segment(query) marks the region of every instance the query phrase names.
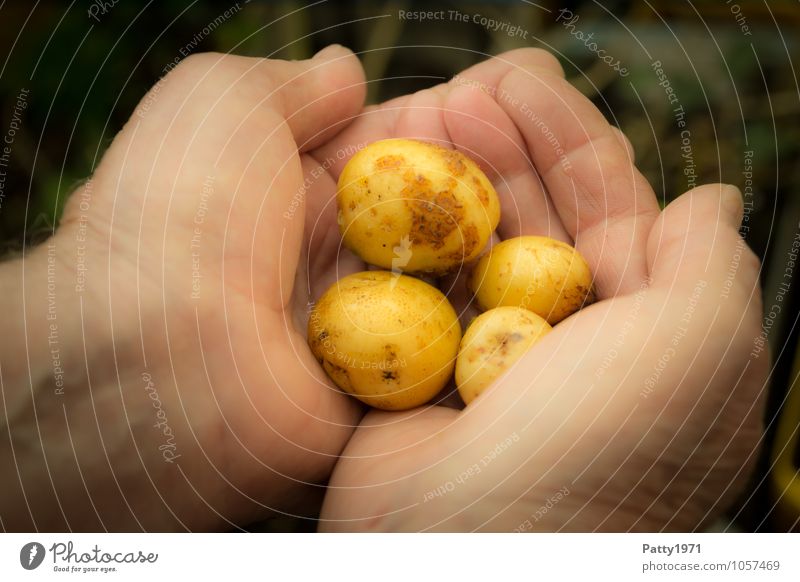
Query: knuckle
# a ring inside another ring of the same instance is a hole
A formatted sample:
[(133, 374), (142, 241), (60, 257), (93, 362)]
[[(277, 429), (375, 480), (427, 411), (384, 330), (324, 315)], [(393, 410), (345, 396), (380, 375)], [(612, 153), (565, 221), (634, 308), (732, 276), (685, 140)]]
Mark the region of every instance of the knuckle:
[(623, 147), (627, 152), (631, 160), (635, 160), (635, 150), (630, 139), (626, 136), (624, 132), (617, 127), (612, 126), (612, 130), (613, 130), (618, 140)]
[(187, 75), (192, 76), (205, 73), (224, 57), (220, 53), (208, 52), (202, 53), (194, 53), (183, 59), (170, 74), (175, 76), (180, 75)]
[(565, 72), (558, 58), (550, 52), (540, 48), (533, 48), (534, 53), (537, 60), (541, 65), (542, 67), (552, 71), (562, 77), (565, 77)]

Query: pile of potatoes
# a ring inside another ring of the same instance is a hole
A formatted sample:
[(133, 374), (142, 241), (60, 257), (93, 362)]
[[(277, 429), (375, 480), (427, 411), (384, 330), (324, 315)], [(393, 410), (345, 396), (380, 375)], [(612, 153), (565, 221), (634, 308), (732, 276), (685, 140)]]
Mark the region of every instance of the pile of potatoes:
[[(593, 301), (592, 276), (585, 259), (570, 245), (547, 237), (524, 236), (503, 241), (483, 254), (500, 219), (500, 205), (495, 189), (476, 163), (460, 152), (424, 142), (405, 139), (391, 139), (372, 143), (353, 156), (340, 175), (337, 194), (338, 218), (343, 244), (366, 262), (383, 269), (352, 274), (334, 283), (314, 306), (308, 322), (308, 339), (311, 350), (333, 382), (341, 389), (379, 410), (404, 410), (425, 404), (439, 393), (453, 376), (462, 399), (469, 404), (561, 320)], [(484, 312), (472, 321), (462, 339), (458, 315), (441, 290), (424, 281), (472, 267), (467, 283), (476, 304)]]

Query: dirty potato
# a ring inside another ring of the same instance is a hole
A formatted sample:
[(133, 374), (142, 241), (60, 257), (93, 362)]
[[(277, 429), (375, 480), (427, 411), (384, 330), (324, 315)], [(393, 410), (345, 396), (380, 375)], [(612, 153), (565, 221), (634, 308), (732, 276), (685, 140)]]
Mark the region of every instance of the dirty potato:
[(353, 156), (340, 174), (337, 196), (339, 225), (344, 244), (368, 263), (397, 272), (438, 275), (460, 268), (462, 264), (476, 258), (488, 242), (499, 221), (500, 213), (499, 200), (491, 183), (477, 165), (462, 153), (432, 144), (408, 139), (391, 139), (374, 142)]
[(436, 395), (451, 377), (461, 335), (461, 328), (454, 310), (444, 295), (437, 289), (415, 278), (385, 271), (370, 271), (350, 275), (333, 284), (325, 293), (311, 312), (308, 327), (308, 339), (312, 352), (337, 386), (373, 407), (388, 410), (403, 410), (422, 405)]
[(523, 236), (504, 241), (494, 246), (478, 263), (468, 279), (468, 287), (474, 293), (477, 304), (483, 310), (504, 306), (522, 307), (530, 310), (547, 320), (549, 324), (554, 325), (568, 316), (594, 300), (591, 272), (584, 258), (570, 245), (547, 237), (537, 236)]
[(456, 363), (455, 379), (458, 390), (464, 402), (468, 404), (514, 364), (537, 341), (549, 332), (552, 328), (545, 320), (533, 312), (517, 307), (499, 307), (485, 312), (473, 320), (463, 337)]

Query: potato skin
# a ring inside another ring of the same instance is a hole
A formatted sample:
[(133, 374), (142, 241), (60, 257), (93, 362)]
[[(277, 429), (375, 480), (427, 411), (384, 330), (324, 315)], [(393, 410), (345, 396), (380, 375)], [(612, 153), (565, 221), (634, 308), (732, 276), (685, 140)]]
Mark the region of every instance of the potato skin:
[(551, 238), (539, 236), (523, 236), (504, 241), (494, 246), (478, 263), (468, 279), (468, 285), (481, 309), (486, 310), (501, 306), (523, 307), (532, 311), (547, 320), (549, 324), (554, 325), (584, 306), (594, 301), (591, 272), (585, 260), (576, 249), (565, 243)]
[(437, 289), (415, 278), (384, 271), (370, 271), (353, 274), (343, 278), (329, 288), (312, 310), (308, 325), (308, 339), (312, 352), (337, 386), (373, 407), (385, 410), (403, 410), (422, 405), (436, 395), (451, 377), (462, 332), (456, 313), (444, 295)]
[(467, 329), (462, 340), (456, 363), (455, 378), (458, 390), (466, 405), (471, 402), (528, 351), (533, 344), (553, 329), (543, 318), (528, 310), (517, 307), (499, 307), (487, 311), (475, 318)]
[(464, 263), (477, 258), (489, 240), (499, 221), (500, 209), (498, 197), (490, 181), (475, 163), (460, 152), (424, 142), (406, 139), (390, 139), (372, 143), (352, 157), (339, 176), (337, 198), (340, 229), (344, 244), (368, 263), (397, 272), (440, 275), (458, 269)]

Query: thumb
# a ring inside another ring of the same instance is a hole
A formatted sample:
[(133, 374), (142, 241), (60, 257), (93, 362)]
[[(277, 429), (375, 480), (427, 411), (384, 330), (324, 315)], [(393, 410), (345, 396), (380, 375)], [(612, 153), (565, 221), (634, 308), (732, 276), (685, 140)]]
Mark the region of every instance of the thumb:
[(652, 285), (658, 287), (682, 287), (694, 285), (700, 277), (727, 296), (734, 290), (745, 291), (749, 296), (757, 285), (759, 262), (738, 233), (743, 216), (743, 203), (740, 191), (735, 186), (720, 184), (708, 184), (690, 190), (667, 206), (654, 225), (648, 238), (647, 257)]
[(347, 124), (362, 108), (366, 91), (364, 71), (357, 57), (348, 49), (340, 45), (330, 45), (316, 54), (311, 60), (297, 61), (263, 60), (264, 75), (269, 81), (273, 92), (271, 100), (273, 105), (286, 120), (298, 146), (301, 151), (309, 150), (323, 143)]

